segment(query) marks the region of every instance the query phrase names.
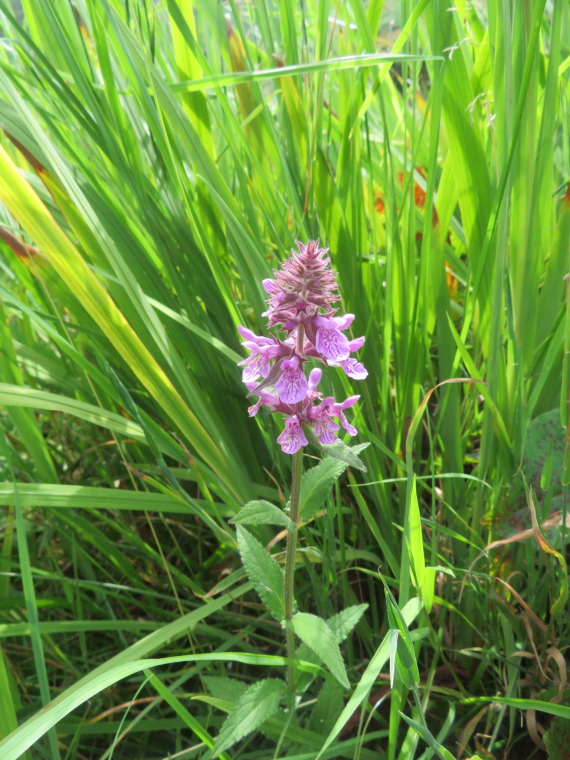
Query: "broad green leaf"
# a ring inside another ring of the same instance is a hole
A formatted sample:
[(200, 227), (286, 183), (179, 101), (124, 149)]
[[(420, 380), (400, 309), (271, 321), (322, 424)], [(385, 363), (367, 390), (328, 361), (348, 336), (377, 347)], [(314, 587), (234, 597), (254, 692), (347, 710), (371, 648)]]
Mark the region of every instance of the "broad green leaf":
[(290, 622), (295, 633), (322, 661), (342, 685), (346, 688), (350, 686), (341, 654), (333, 633), (325, 621), (314, 615), (307, 613), (297, 613)]
[(423, 541), (421, 518), (417, 496), (416, 479), (414, 474), (412, 487), (409, 514), (408, 518), (409, 522), (406, 528), (406, 533), (409, 538), (408, 546), (408, 550), (410, 558), (411, 567), (414, 573), (414, 579), (416, 586), (421, 593), (425, 580), (425, 563)]
[(220, 676), (213, 676), (205, 675), (201, 678), (211, 695), (216, 698), (229, 700), (231, 702), (236, 703), (242, 696), (248, 688), (248, 684), (237, 679)]
[(435, 572), (431, 569), (426, 569), (424, 552), (421, 517), (417, 495), (416, 479), (414, 474), (410, 503), (408, 522), (406, 529), (406, 536), (408, 540), (408, 551), (410, 559), (410, 564), (418, 593), (423, 599), (427, 612), (430, 613), (433, 603)]
[(327, 457), (316, 466), (305, 472), (302, 477), (299, 510), (299, 518), (305, 522), (315, 515), (327, 497), (333, 485), (346, 468), (347, 464), (332, 457)]
[(344, 703), (344, 691), (341, 685), (333, 679), (324, 681), (318, 696), (316, 705), (312, 712), (310, 727), (315, 731), (324, 735), (332, 729), (334, 722), (342, 710)]
[(330, 618), (326, 621), (333, 634), (336, 643), (339, 644), (344, 641), (358, 623), (360, 619), (368, 607), (368, 604), (361, 604), (348, 607)]
[(251, 685), (240, 698), (224, 723), (215, 744), (212, 757), (215, 757), (241, 739), (259, 728), (263, 722), (274, 714), (278, 709), (282, 696), (286, 691), (286, 684), (278, 679), (264, 679)]
[(419, 673), (414, 647), (410, 637), (409, 631), (402, 613), (385, 581), (382, 579), (384, 584), (386, 596), (388, 617), (391, 630), (398, 630), (396, 662), (398, 666), (398, 670), (407, 688), (411, 689), (419, 684), (420, 680)]
[(283, 620), (285, 614), (284, 601), (284, 574), (282, 569), (275, 560), (251, 534), (244, 528), (238, 525), (237, 532), (239, 553), (248, 577), (267, 608), (274, 618), (279, 621)]
[(282, 510), (265, 500), (255, 500), (246, 504), (230, 522), (236, 524), (252, 524), (256, 525), (263, 524), (269, 524), (282, 526), (291, 529), (293, 523)]
[(310, 425), (304, 425), (303, 428), (308, 441), (330, 457), (334, 458), (343, 462), (347, 465), (366, 473), (366, 467), (357, 455), (360, 451), (369, 444), (361, 444), (357, 447), (351, 448), (339, 440), (332, 444), (325, 444), (321, 443), (314, 433)]

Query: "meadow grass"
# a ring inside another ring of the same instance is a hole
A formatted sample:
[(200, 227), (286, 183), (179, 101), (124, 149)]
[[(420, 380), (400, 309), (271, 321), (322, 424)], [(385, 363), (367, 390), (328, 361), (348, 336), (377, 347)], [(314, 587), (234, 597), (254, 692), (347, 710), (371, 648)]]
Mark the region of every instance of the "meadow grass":
[[(354, 335), (367, 335), (361, 357), (370, 374), (362, 384), (329, 372), (325, 392), (362, 393), (356, 422), (366, 474), (349, 467), (320, 508), (300, 530), (295, 592), (301, 609), (327, 619), (358, 604), (369, 606), (342, 647), (351, 687), (348, 691), (306, 659), (301, 702), (295, 711), (278, 709), (221, 758), (316, 758), (545, 757), (544, 727), (550, 756), (569, 719), (565, 652), (568, 646), (566, 535), (570, 377), (570, 309), (566, 278), (570, 268), (570, 8), (563, 0), (515, 2), (267, 0), (78, 0), (23, 0), (19, 10), (0, 0), (0, 339), (1, 468), (0, 645), (0, 758), (208, 758), (226, 716), (258, 679), (275, 677), (286, 665), (282, 631), (255, 594), (240, 561), (233, 518), (248, 501), (264, 499), (286, 507), (292, 459), (274, 444), (282, 423), (271, 415), (249, 418), (241, 377), (238, 323), (262, 333), (266, 295), (261, 284), (295, 243), (317, 238), (330, 249), (346, 312), (355, 312)], [(390, 628), (405, 641), (420, 679), (410, 688), (401, 654), (393, 688), (388, 671), (395, 662)], [(264, 525), (253, 531), (281, 564), (286, 544), (277, 527)], [(308, 447), (304, 467), (316, 464), (321, 454)]]

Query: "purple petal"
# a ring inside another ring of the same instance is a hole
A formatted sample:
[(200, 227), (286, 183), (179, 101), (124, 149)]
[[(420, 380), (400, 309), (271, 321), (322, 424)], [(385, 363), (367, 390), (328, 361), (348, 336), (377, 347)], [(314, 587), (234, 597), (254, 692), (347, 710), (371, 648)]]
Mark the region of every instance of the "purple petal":
[(269, 278), (262, 280), (262, 285), (268, 294), (273, 295), (276, 291), (276, 285), (275, 281)]
[(243, 326), (239, 325), (238, 326), (238, 331), (242, 337), (246, 339), (247, 340), (255, 340), (257, 337), (251, 330)]
[[(247, 384), (256, 380), (261, 375), (264, 379), (268, 376), (270, 363), (268, 357), (261, 353), (256, 353), (251, 356), (244, 367), (242, 374), (242, 381)], [(244, 362), (240, 362), (239, 364), (244, 364)]]
[(340, 365), (348, 376), (354, 379), (363, 380), (367, 377), (368, 373), (363, 364), (359, 362), (354, 358), (348, 358), (348, 359), (341, 361)]
[(315, 426), (314, 430), (316, 435), (322, 443), (327, 444), (333, 443), (336, 439), (336, 432), (341, 428), (337, 424), (333, 422), (330, 416), (332, 407), (327, 405), (322, 407), (315, 417)]
[(306, 399), (309, 387), (308, 383), (303, 371), (300, 367), (290, 366), (294, 362), (286, 360), (281, 363), (283, 371), (281, 376), (274, 386), (281, 400), (286, 403), (293, 404)]
[(253, 405), (248, 408), (248, 413), (250, 417), (255, 417), (258, 412), (262, 404), (262, 400), (260, 397), (257, 402)]
[(333, 329), (337, 328), (337, 324), (332, 317), (326, 317), (322, 315), (318, 314), (312, 319), (312, 324), (316, 329), (320, 328)]
[(357, 402), (360, 398), (360, 395), (354, 395), (349, 397), (344, 401), (340, 403), (334, 403), (333, 407), (334, 411), (333, 412), (333, 416), (338, 416), (338, 412), (353, 407)]
[(352, 425), (348, 421), (343, 412), (340, 412), (339, 417), (342, 427), (347, 431), (350, 436), (357, 436), (357, 429)]
[(316, 337), (316, 346), (317, 350), (328, 359), (334, 361), (339, 361), (348, 359), (350, 352), (349, 342), (345, 335), (336, 328), (330, 328), (322, 327), (317, 330)]
[(310, 373), (308, 383), (309, 387), (308, 390), (308, 394), (312, 395), (315, 391), (320, 382), (322, 375), (322, 370), (318, 368), (314, 368)]
[(293, 415), (285, 420), (285, 428), (277, 439), (281, 446), (284, 453), (293, 454), (297, 452), (301, 447), (307, 445), (308, 443), (297, 416)]
[(350, 341), (349, 344), (350, 349), (351, 353), (356, 351), (358, 350), (364, 345), (365, 341), (365, 335)]
[(341, 317), (333, 317), (334, 322), (337, 329), (341, 330), (345, 330), (351, 325), (354, 320), (355, 316), (354, 314), (347, 314)]

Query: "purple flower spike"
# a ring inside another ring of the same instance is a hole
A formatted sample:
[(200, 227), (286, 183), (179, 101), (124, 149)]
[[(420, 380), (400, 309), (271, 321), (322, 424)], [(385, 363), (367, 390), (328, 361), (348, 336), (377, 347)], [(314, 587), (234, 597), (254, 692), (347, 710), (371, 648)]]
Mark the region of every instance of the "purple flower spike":
[(282, 375), (275, 384), (275, 389), (279, 395), (280, 400), (289, 404), (295, 404), (306, 399), (309, 386), (303, 371), (299, 365), (299, 359), (296, 355), (287, 360), (281, 362)]
[(298, 415), (294, 415), (285, 420), (285, 428), (277, 439), (281, 446), (284, 453), (293, 454), (297, 452), (302, 446), (306, 446), (308, 442), (299, 421)]
[(337, 309), (334, 305), (338, 301), (336, 275), (330, 266), (327, 248), (320, 248), (317, 240), (305, 244), (298, 242), (298, 247), (274, 274), (274, 278), (263, 280), (262, 285), (268, 295), (266, 316), (269, 328), (276, 327), (285, 334), (281, 339), (258, 336), (245, 326), (238, 327), (244, 346), (251, 354), (239, 364), (244, 366), (243, 379), (250, 393), (259, 396), (259, 401), (248, 409), (251, 416), (256, 415), (262, 406), (286, 416), (285, 428), (277, 440), (285, 453), (293, 454), (308, 443), (301, 424), (312, 425), (318, 439), (325, 444), (334, 443), (341, 426), (351, 437), (358, 431), (347, 421), (344, 411), (354, 405), (359, 397), (353, 395), (340, 404), (331, 396), (324, 399), (317, 389), (322, 377), (322, 369), (313, 367), (307, 379), (303, 368), (308, 359), (326, 366), (340, 366), (349, 377), (360, 381), (368, 376), (363, 365), (350, 355), (360, 349), (364, 343), (364, 337), (349, 339), (345, 333), (355, 318), (353, 314), (336, 315)]

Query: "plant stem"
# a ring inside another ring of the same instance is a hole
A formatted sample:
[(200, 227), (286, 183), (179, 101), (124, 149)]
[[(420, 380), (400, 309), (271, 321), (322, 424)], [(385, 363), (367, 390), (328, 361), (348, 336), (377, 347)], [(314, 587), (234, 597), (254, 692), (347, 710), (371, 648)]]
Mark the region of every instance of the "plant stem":
[[(292, 483), (290, 507), (290, 519), (294, 525), (288, 532), (287, 537), (285, 567), (284, 590), (285, 618), (286, 624), (293, 619), (294, 595), (294, 579), (299, 501), (301, 482), (303, 448), (293, 455)], [(295, 657), (295, 636), (291, 627), (286, 627), (285, 631), (286, 639), (287, 657), (292, 661)], [(295, 670), (293, 665), (288, 665), (288, 685), (290, 693), (295, 694)]]

